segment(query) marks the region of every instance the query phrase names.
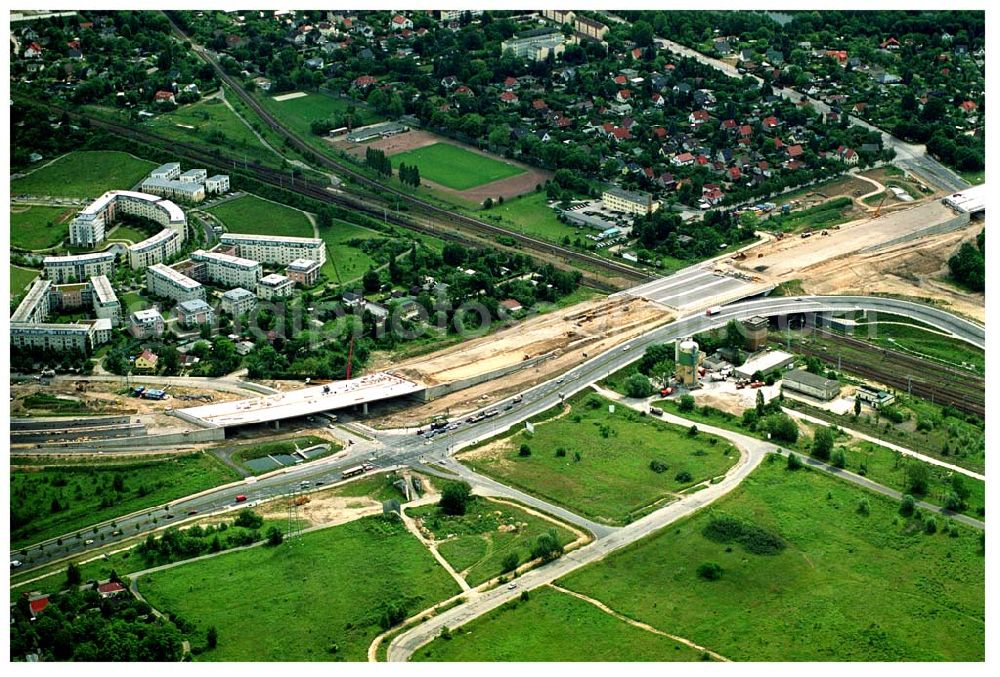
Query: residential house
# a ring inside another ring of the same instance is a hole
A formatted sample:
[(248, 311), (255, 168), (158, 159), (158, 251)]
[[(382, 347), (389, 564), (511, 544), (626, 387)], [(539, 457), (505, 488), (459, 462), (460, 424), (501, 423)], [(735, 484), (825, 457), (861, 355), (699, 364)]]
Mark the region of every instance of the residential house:
[(134, 363), (134, 367), (136, 370), (147, 371), (155, 371), (157, 366), (158, 356), (148, 349), (144, 349), (135, 359)]

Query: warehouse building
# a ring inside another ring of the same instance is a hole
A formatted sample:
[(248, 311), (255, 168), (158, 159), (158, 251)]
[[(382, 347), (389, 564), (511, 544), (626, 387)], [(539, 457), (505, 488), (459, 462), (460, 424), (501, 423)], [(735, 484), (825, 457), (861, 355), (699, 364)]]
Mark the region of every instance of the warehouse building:
[(195, 299), (205, 300), (206, 294), (204, 287), (198, 282), (163, 264), (156, 264), (147, 268), (146, 273), (146, 284), (148, 292), (152, 295), (173, 300), (179, 302)]
[(49, 256), (43, 258), (43, 267), (46, 277), (55, 284), (79, 282), (94, 276), (113, 274), (115, 262), (115, 254), (111, 251), (67, 256)]
[(288, 297), (293, 293), (294, 287), (294, 282), (288, 277), (278, 274), (269, 274), (261, 279), (257, 284), (256, 288), (258, 298), (268, 300)]
[(131, 268), (135, 270), (166, 261), (180, 252), (181, 248), (182, 237), (178, 235), (177, 231), (167, 228), (147, 239), (128, 247), (129, 264)]
[(737, 378), (746, 379), (750, 379), (754, 374), (759, 373), (764, 376), (778, 371), (795, 361), (795, 356), (782, 351), (770, 351), (755, 356), (748, 360), (742, 365), (734, 370), (734, 374)]
[(220, 304), (221, 310), (231, 316), (237, 318), (252, 312), (256, 305), (257, 297), (250, 291), (244, 288), (237, 287), (222, 294)]
[(221, 244), (229, 246), (237, 246), (240, 256), (260, 262), (287, 266), (296, 260), (302, 258), (318, 261), (322, 265), (326, 260), (326, 252), (324, 240), (317, 238), (309, 238), (226, 233), (221, 236)]
[(785, 372), (782, 381), (783, 390), (796, 392), (825, 401), (831, 400), (840, 394), (841, 386), (837, 380), (827, 378), (799, 369)]

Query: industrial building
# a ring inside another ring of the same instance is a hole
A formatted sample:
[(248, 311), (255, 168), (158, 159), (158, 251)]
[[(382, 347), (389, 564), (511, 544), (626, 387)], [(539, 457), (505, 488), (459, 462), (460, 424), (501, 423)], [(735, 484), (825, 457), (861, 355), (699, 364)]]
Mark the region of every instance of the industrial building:
[(147, 268), (146, 273), (146, 284), (148, 292), (155, 296), (171, 299), (177, 302), (181, 302), (193, 299), (205, 300), (206, 294), (204, 287), (198, 282), (163, 264), (156, 264)]
[(346, 136), (346, 140), (352, 143), (362, 143), (377, 138), (385, 138), (408, 131), (409, 128), (402, 124), (397, 122), (386, 122), (361, 128), (353, 131)]
[(660, 206), (658, 201), (654, 201), (650, 193), (635, 191), (626, 191), (617, 187), (608, 187), (602, 194), (602, 200), (606, 208), (615, 211), (640, 215), (647, 215), (657, 210)]
[(227, 233), (221, 236), (221, 244), (237, 247), (240, 256), (260, 262), (287, 266), (297, 259), (304, 258), (317, 261), (322, 265), (326, 260), (326, 250), (324, 240), (317, 238), (308, 238)]
[(252, 312), (256, 305), (257, 299), (254, 293), (244, 288), (237, 287), (222, 294), (220, 305), (221, 310), (233, 317), (237, 318)]
[(317, 261), (301, 258), (295, 260), (287, 266), (286, 275), (298, 284), (304, 287), (311, 287), (315, 285), (318, 280), (321, 264)]
[(131, 268), (135, 270), (166, 261), (179, 253), (181, 249), (182, 239), (175, 230), (165, 229), (147, 239), (128, 247), (129, 264)]
[(149, 338), (161, 336), (164, 330), (164, 319), (161, 314), (157, 309), (146, 309), (134, 312), (130, 315), (129, 322), (129, 332), (136, 338)]
[(895, 397), (892, 393), (876, 388), (864, 386), (859, 386), (855, 393), (855, 398), (872, 406), (878, 408), (891, 404), (895, 401)]
[(791, 354), (781, 351), (770, 351), (752, 357), (739, 367), (734, 370), (734, 375), (738, 378), (749, 379), (759, 372), (763, 376), (776, 372), (789, 365), (795, 361), (795, 356)]
[(971, 187), (943, 198), (942, 203), (961, 213), (967, 213), (971, 215), (982, 215), (985, 211), (985, 204), (988, 191), (986, 184), (982, 184), (977, 186)]
[(839, 382), (834, 379), (830, 379), (799, 369), (793, 369), (785, 373), (782, 378), (782, 386), (784, 390), (796, 392), (825, 401), (831, 400), (840, 394), (841, 387)]
[(675, 343), (675, 379), (684, 386), (690, 387), (697, 384), (699, 375), (698, 371), (701, 366), (704, 356), (697, 342), (690, 338)]
[(743, 320), (741, 324), (745, 332), (745, 346), (748, 351), (755, 352), (765, 347), (767, 342), (768, 324), (768, 319), (764, 317), (756, 316)]
[(205, 301), (201, 299), (192, 299), (178, 304), (176, 308), (177, 318), (181, 324), (188, 327), (209, 323), (213, 322), (214, 312), (210, 305)]
[(256, 292), (259, 299), (269, 300), (288, 297), (293, 293), (294, 287), (294, 282), (288, 277), (276, 273), (272, 273), (259, 280), (256, 287)]
[(43, 267), (46, 277), (56, 284), (76, 282), (80, 282), (94, 276), (114, 274), (115, 254), (111, 251), (65, 256), (49, 256), (43, 258)]
[(245, 288), (255, 286), (262, 276), (262, 267), (258, 261), (218, 252), (207, 252), (203, 250), (197, 250), (190, 255), (192, 261), (205, 263), (207, 280), (228, 287), (240, 286)]

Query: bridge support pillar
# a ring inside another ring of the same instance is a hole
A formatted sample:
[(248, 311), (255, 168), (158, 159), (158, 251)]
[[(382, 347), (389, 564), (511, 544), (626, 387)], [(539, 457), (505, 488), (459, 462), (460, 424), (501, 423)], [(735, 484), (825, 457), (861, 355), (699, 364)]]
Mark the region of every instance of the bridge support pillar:
[(274, 420), (273, 423), (274, 429), (277, 430), (280, 428), (280, 421), (278, 420)]
[(368, 415), (368, 403), (366, 402), (364, 403), (363, 404), (363, 413), (364, 415)]

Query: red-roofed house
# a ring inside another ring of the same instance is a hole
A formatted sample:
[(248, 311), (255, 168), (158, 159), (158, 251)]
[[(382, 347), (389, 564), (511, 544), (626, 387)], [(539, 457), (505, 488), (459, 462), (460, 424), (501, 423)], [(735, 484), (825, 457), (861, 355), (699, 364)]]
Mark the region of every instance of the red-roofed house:
[(785, 146), (784, 142), (779, 138), (781, 137), (775, 137), (774, 141), (775, 149), (779, 150)]
[(523, 305), (515, 299), (505, 299), (499, 304), (509, 311), (515, 313), (523, 310)]
[(765, 129), (772, 129), (777, 128), (780, 124), (778, 120), (775, 116), (769, 116), (762, 119), (762, 124)]
[(802, 167), (804, 165), (800, 161), (796, 160), (789, 160), (783, 163), (783, 167), (787, 170), (796, 170)]
[(612, 131), (609, 136), (617, 141), (628, 140), (632, 138), (630, 130), (624, 127), (614, 127)]
[(960, 106), (965, 113), (970, 113), (976, 110), (978, 106), (975, 101), (967, 100), (961, 103)]
[(413, 24), (411, 20), (401, 15), (397, 14), (392, 17), (390, 26), (393, 31), (400, 31), (404, 29), (413, 29)]
[(880, 48), (888, 50), (897, 50), (900, 48), (900, 44), (895, 37), (890, 37), (889, 39), (881, 43)]
[(136, 357), (134, 365), (137, 370), (150, 371), (155, 371), (158, 360), (158, 356), (148, 349), (144, 349), (140, 355)]
[(173, 92), (165, 90), (160, 90), (155, 93), (154, 99), (156, 103), (169, 103), (174, 104), (175, 100)]
[(863, 112), (868, 105), (864, 102), (858, 102), (852, 107), (852, 112), (857, 114)]
[(361, 89), (365, 89), (373, 85), (376, 81), (374, 77), (369, 75), (358, 76), (353, 82), (353, 85)]
[(720, 125), (720, 129), (729, 130), (733, 129), (737, 127), (737, 122), (733, 119), (728, 119), (722, 121)]
[(846, 50), (826, 50), (826, 56), (831, 58), (835, 58), (841, 64), (845, 63), (848, 59), (848, 54)]
[(728, 176), (731, 181), (738, 181), (742, 175), (741, 170), (737, 167), (733, 167), (728, 170)]
[(615, 84), (621, 86), (625, 85), (628, 81), (625, 75), (619, 75), (614, 78)]
[(518, 81), (515, 77), (508, 76), (504, 81), (503, 85), (505, 89), (510, 90), (516, 89), (519, 85)]
[(723, 200), (725, 196), (723, 192), (715, 185), (710, 188), (707, 184), (703, 189), (702, 199), (709, 204), (713, 205), (717, 204)]
[(654, 136), (660, 139), (664, 138), (667, 134), (667, 130), (662, 126), (658, 126), (651, 129)]
[(704, 155), (698, 155), (695, 159), (695, 164), (701, 166), (705, 166), (710, 163), (709, 159)]
[(665, 104), (665, 100), (663, 96), (658, 93), (654, 93), (651, 98), (652, 103), (657, 106), (662, 106)]
[(671, 161), (671, 163), (677, 166), (688, 166), (694, 163), (695, 157), (689, 152), (685, 152), (674, 157)]
[(25, 50), (24, 55), (25, 58), (40, 58), (44, 49), (36, 42), (31, 42)]
[(543, 99), (537, 99), (532, 102), (532, 108), (536, 110), (547, 110), (547, 105)]
[(692, 112), (689, 116), (689, 121), (692, 125), (697, 126), (701, 125), (708, 121), (710, 117), (709, 113), (706, 110), (703, 109)]
[(474, 94), (473, 90), (469, 87), (465, 85), (460, 85), (455, 91), (455, 95), (470, 96)]
[(803, 153), (803, 149), (800, 144), (796, 144), (787, 147), (786, 151), (789, 157), (795, 158), (801, 156)]
[(616, 96), (616, 100), (621, 103), (626, 103), (631, 96), (631, 92), (629, 89), (625, 89), (619, 91)]
[(857, 165), (859, 161), (859, 156), (854, 150), (848, 147), (842, 145), (837, 148), (838, 157), (846, 164), (851, 165)]
[(741, 137), (748, 138), (752, 136), (752, 127), (749, 125), (741, 125), (739, 128), (739, 133)]
[(32, 616), (35, 617), (49, 605), (49, 597), (45, 596), (29, 601), (29, 606)]
[(119, 582), (109, 582), (98, 585), (98, 593), (104, 598), (114, 596), (125, 591), (125, 587)]
[(514, 104), (518, 103), (519, 99), (516, 93), (509, 91), (504, 91), (500, 96), (500, 100), (505, 103), (510, 104)]

